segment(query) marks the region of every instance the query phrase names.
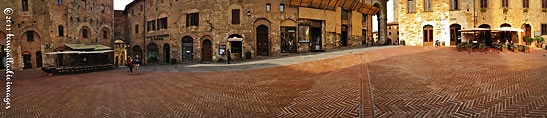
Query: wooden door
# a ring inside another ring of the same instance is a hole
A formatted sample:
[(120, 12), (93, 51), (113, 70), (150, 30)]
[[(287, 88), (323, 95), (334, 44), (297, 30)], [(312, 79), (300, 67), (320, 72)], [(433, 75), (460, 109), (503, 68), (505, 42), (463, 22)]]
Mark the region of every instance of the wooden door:
[(42, 55), (41, 51), (37, 51), (36, 54), (36, 60), (37, 68), (43, 67), (42, 66)]
[(268, 34), (268, 27), (264, 25), (261, 25), (257, 27), (256, 34), (257, 32), (256, 37), (257, 55), (262, 56), (268, 56), (269, 54)]
[(202, 61), (212, 61), (212, 44), (210, 40), (206, 39), (205, 39), (202, 44)]
[(426, 46), (432, 46), (434, 45), (433, 38), (433, 27), (429, 25), (427, 26), (425, 26), (423, 32), (423, 43), (424, 41), (423, 45)]

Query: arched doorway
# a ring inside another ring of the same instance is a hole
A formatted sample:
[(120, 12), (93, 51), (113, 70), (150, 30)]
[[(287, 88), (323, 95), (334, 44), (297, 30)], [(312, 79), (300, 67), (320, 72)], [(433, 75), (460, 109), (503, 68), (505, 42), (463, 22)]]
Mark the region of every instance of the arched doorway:
[(164, 48), (163, 52), (164, 50), (164, 62), (166, 63), (170, 63), (170, 45), (166, 43), (167, 44), (164, 44), (163, 48)]
[(31, 52), (26, 51), (22, 53), (23, 61), (24, 66), (23, 69), (32, 69), (32, 65), (31, 56), (32, 55)]
[[(132, 52), (133, 52), (131, 56), (135, 58), (136, 58), (137, 54), (141, 59), (143, 55), (142, 54), (142, 50), (140, 46), (136, 45), (134, 47), (133, 45)], [(142, 62), (142, 59), (141, 60)]]
[(268, 27), (264, 25), (259, 25), (256, 29), (256, 37), (257, 55), (262, 56), (267, 56), (269, 55), (269, 51), (268, 34)]
[[(229, 36), (228, 35), (229, 46), (228, 44), (230, 51), (231, 55), (230, 56), (232, 60), (235, 60), (242, 59), (243, 52), (242, 45), (243, 40), (243, 36), (242, 36), (238, 34), (233, 34)], [(248, 58), (250, 58), (249, 56)]]
[[(519, 43), (517, 42), (512, 42), (512, 36), (511, 32), (502, 31), (501, 33), (500, 31), (500, 37), (502, 42), (509, 41), (511, 43)], [(502, 24), (501, 23), (500, 27), (511, 27), (511, 25), (506, 23)]]
[[(487, 46), (492, 46), (492, 41), (493, 43), (492, 38), (491, 31), (483, 31), (485, 32), (480, 32), (479, 35), (480, 42), (484, 42)], [(485, 24), (483, 24), (478, 27), (480, 28), (485, 28), (490, 29), (491, 27), (492, 26)]]
[(147, 47), (147, 60), (148, 58), (147, 62), (150, 63), (155, 63), (159, 62), (159, 54), (158, 50), (159, 50), (157, 45), (154, 43), (150, 43)]
[(181, 39), (182, 41), (182, 54), (183, 52), (182, 56), (183, 62), (191, 62), (193, 59), (193, 41), (192, 37), (188, 36), (186, 36)]
[(42, 52), (41, 51), (37, 51), (36, 54), (36, 60), (37, 68), (43, 67), (42, 66)]
[[(521, 34), (523, 38), (526, 36), (531, 38), (532, 37), (531, 32), (531, 26), (528, 24), (523, 24), (522, 29), (525, 31)], [(526, 45), (530, 45), (530, 43), (526, 42)], [(525, 40), (520, 41), (522, 42)]]
[(203, 39), (202, 48), (202, 53), (201, 51), (202, 55), (201, 53), (202, 57), (202, 61), (212, 61), (212, 43), (209, 39), (205, 39), (204, 41)]
[(451, 45), (456, 45), (461, 43), (461, 34), (460, 29), (461, 31), (461, 26), (458, 24), (452, 24), (450, 27), (450, 45), (453, 46)]
[(423, 27), (423, 46), (433, 46), (433, 26), (429, 25), (427, 25)]

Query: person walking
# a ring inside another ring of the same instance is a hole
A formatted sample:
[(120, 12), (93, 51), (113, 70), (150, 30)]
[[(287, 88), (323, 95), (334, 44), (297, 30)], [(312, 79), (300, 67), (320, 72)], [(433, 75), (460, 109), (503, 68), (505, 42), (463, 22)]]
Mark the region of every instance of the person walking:
[(231, 59), (231, 51), (229, 48), (227, 51), (227, 60), (228, 64), (231, 64), (231, 61), (230, 63)]
[(139, 58), (139, 55), (136, 55), (135, 64), (135, 71), (137, 74), (141, 63), (141, 62)]
[(118, 56), (116, 56), (115, 61), (115, 67), (118, 67), (119, 62), (118, 58), (119, 60)]
[(127, 65), (129, 68), (129, 72), (132, 73), (133, 73), (133, 68), (134, 64), (133, 59), (129, 56), (128, 55), (128, 60)]

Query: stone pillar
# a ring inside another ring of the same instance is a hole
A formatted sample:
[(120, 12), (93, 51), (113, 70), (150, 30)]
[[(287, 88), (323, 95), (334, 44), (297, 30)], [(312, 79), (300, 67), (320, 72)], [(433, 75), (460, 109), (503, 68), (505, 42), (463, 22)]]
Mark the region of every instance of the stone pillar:
[(380, 9), (378, 17), (378, 27), (379, 25), (378, 32), (378, 36), (379, 40), (374, 44), (379, 45), (384, 45), (387, 40), (387, 11), (386, 7), (387, 1), (385, 1), (381, 0), (380, 5)]

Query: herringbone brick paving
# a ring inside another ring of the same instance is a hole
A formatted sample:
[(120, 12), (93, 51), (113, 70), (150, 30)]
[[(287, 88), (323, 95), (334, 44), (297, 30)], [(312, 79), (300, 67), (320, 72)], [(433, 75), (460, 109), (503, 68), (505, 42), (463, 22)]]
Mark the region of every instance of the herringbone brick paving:
[[(541, 56), (546, 51), (536, 51), (530, 54), (496, 53), (465, 53), (455, 51), (451, 48), (398, 47), (365, 52), (327, 59), (279, 67), (243, 71), (221, 72), (143, 72), (131, 75), (123, 70), (116, 70), (83, 74), (48, 77), (37, 71), (17, 72), (11, 94), (13, 108), (7, 110), (0, 110), (0, 117), (120, 117), (358, 117), (361, 100), (363, 117), (533, 117), (547, 117), (547, 83), (546, 79), (547, 57)], [(360, 99), (360, 87), (363, 93)]]

